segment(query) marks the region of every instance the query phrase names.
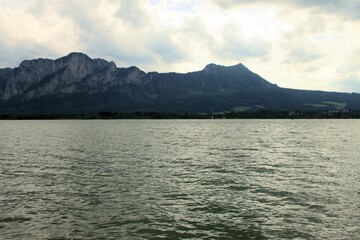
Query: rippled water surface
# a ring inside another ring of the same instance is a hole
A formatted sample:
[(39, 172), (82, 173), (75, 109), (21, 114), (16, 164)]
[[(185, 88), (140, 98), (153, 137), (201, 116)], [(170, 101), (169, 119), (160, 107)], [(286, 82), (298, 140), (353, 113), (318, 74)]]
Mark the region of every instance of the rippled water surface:
[(141, 120), (84, 120), (68, 120), (64, 121), (0, 121), (0, 239), (180, 239), (184, 238), (203, 239), (360, 239), (360, 121), (354, 120)]

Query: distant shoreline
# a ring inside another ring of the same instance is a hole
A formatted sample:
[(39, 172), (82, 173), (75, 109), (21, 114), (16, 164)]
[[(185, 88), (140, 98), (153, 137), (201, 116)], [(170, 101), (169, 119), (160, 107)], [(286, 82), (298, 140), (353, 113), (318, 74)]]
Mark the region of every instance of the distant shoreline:
[(206, 113), (186, 113), (164, 112), (143, 112), (139, 111), (133, 112), (114, 112), (104, 111), (96, 113), (64, 114), (28, 114), (0, 115), (0, 120), (57, 120), (76, 119), (80, 120), (103, 119), (360, 119), (360, 110), (348, 110), (326, 111), (322, 110), (312, 111), (275, 111), (261, 110), (263, 111), (243, 112)]

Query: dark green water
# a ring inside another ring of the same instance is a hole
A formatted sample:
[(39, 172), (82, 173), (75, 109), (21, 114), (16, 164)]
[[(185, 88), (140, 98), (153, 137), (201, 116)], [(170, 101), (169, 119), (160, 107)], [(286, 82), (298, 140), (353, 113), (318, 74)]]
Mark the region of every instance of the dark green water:
[(354, 120), (148, 120), (81, 121), (69, 120), (65, 121), (0, 121), (0, 239), (251, 239), (360, 239), (360, 121)]

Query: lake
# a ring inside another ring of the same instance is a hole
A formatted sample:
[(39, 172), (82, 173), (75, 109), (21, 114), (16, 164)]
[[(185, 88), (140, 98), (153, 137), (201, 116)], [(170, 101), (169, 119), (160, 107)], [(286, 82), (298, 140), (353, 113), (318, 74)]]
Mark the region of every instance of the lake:
[(360, 239), (360, 120), (59, 120), (25, 121), (0, 121), (0, 239), (244, 239)]

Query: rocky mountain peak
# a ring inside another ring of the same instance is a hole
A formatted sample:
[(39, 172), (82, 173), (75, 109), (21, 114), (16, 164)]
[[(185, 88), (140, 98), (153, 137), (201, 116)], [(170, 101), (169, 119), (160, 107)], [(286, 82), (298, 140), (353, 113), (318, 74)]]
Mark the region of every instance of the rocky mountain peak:
[(240, 69), (247, 69), (242, 63), (238, 63), (238, 64), (231, 66), (227, 67), (229, 68)]
[[(85, 54), (77, 52), (73, 52), (64, 57), (54, 60), (40, 58), (32, 60), (26, 60), (21, 63), (18, 68), (14, 69), (14, 73), (10, 77), (1, 95), (1, 99), (5, 100), (26, 94), (27, 97), (46, 95), (64, 88), (64, 86), (69, 86), (75, 83), (81, 82), (87, 76), (93, 75), (103, 71), (108, 72), (105, 78), (109, 78), (108, 81), (112, 80), (117, 68), (114, 62), (109, 62), (102, 59), (92, 59)], [(43, 85), (43, 89), (32, 90), (39, 84)]]
[(40, 59), (29, 60), (25, 60), (20, 63), (19, 67), (20, 69), (23, 68), (29, 68), (36, 67), (41, 65), (48, 64), (52, 62), (52, 60), (48, 59), (38, 58)]
[(93, 68), (98, 69), (106, 68), (107, 67), (116, 68), (116, 66), (114, 62), (113, 61), (109, 62), (103, 59), (96, 58), (94, 59), (91, 58), (87, 55), (83, 53), (77, 52), (73, 52), (65, 56), (54, 61), (64, 66), (68, 66), (71, 68), (78, 68), (81, 66), (88, 65)]
[(67, 59), (74, 58), (84, 58), (89, 59), (91, 58), (87, 55), (83, 53), (79, 52), (72, 52), (70, 53), (66, 56), (63, 58), (69, 58)]
[(207, 65), (206, 65), (204, 69), (201, 71), (206, 75), (218, 75), (218, 74), (220, 70), (221, 69), (225, 67), (223, 66), (212, 63), (211, 63)]
[(236, 65), (230, 66), (227, 67), (227, 66), (218, 65), (213, 63), (209, 63), (211, 64), (206, 65), (204, 69), (201, 71), (207, 75), (217, 75), (221, 72), (227, 72), (242, 71), (247, 70), (247, 69), (244, 65), (240, 63)]
[(125, 70), (126, 82), (129, 83), (140, 83), (142, 78), (142, 77), (146, 75), (146, 73), (141, 70), (137, 67), (135, 66), (131, 66)]
[(212, 63), (208, 64), (207, 64), (203, 70), (204, 71), (209, 71), (214, 70), (222, 66)]

